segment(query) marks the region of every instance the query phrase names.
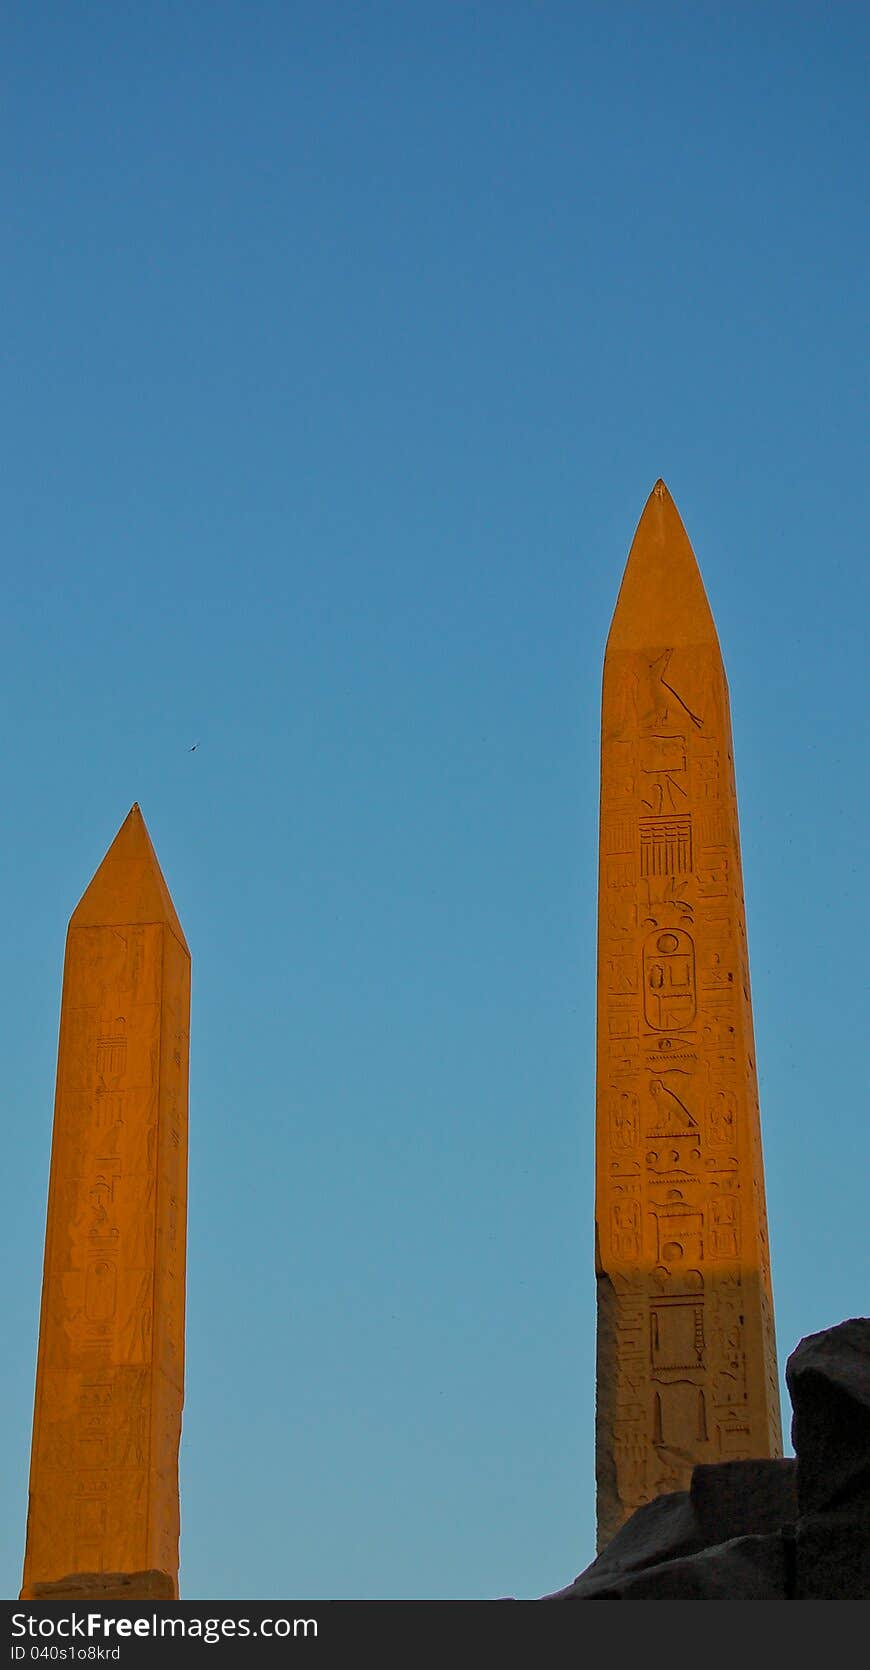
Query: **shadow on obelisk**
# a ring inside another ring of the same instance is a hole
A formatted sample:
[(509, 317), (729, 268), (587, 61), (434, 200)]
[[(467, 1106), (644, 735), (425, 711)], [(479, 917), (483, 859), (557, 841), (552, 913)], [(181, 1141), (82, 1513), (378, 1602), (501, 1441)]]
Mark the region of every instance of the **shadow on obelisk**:
[(870, 1318), (855, 1318), (803, 1339), (787, 1361), (786, 1379), (793, 1406), (792, 1441), (797, 1459), (732, 1461), (695, 1467), (688, 1490), (659, 1496), (635, 1512), (586, 1571), (569, 1586), (542, 1599), (870, 1599)]

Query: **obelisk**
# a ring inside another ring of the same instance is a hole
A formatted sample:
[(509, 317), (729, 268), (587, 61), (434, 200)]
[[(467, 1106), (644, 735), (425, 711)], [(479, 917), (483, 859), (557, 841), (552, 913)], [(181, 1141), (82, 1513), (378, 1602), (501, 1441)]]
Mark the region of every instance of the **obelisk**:
[(602, 709), (596, 1152), (596, 1265), (598, 1296), (596, 1451), (599, 1549), (637, 1507), (660, 1493), (686, 1488), (695, 1463), (781, 1455), (780, 1414), (746, 933), (728, 692), (716, 630), (692, 548), (667, 487), (659, 480), (646, 503), (628, 558), (605, 652)]
[(134, 805), (70, 920), (64, 968), (35, 1401), (23, 1597), (92, 1595), (110, 1599), (178, 1596), (178, 1454), (183, 1396), (190, 955), (139, 808)]

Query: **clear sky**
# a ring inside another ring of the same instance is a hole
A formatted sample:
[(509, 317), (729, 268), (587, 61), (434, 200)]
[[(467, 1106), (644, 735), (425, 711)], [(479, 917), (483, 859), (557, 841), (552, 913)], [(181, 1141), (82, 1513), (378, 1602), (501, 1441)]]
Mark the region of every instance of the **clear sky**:
[(665, 476), (693, 541), (720, 633), (732, 695), (780, 1358), (805, 1334), (868, 1309), (867, 942), (867, 80), (870, 15), (861, 5), (518, 3), (200, 0), (6, 7), (2, 24), (5, 553), (0, 712), (3, 754), (4, 1354), (0, 1411), (0, 1592), (15, 1596), (20, 1582), (63, 943), (68, 916), (134, 799), (140, 802), (193, 953), (187, 1366), (182, 1458), (182, 1593), (190, 1598), (528, 1596), (563, 1586), (591, 1559), (594, 1545), (593, 1088), (599, 698), (603, 644), (633, 528), (655, 478)]

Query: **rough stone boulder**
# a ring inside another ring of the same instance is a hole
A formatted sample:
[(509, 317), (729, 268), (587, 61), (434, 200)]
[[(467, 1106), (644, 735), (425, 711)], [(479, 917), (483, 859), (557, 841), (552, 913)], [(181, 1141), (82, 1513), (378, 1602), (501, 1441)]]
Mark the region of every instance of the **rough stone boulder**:
[(748, 1598), (782, 1597), (784, 1553), (780, 1545), (780, 1528), (797, 1516), (794, 1460), (753, 1460), (696, 1466), (688, 1491), (660, 1496), (636, 1511), (587, 1570), (571, 1586), (546, 1599), (623, 1598), (723, 1598), (739, 1583)]
[(786, 1380), (793, 1407), (791, 1435), (797, 1458), (797, 1495), (801, 1515), (833, 1508), (852, 1508), (867, 1515), (870, 1510), (870, 1318), (848, 1320), (836, 1327), (804, 1338), (787, 1361)]
[(797, 1460), (747, 1460), (695, 1467), (688, 1491), (659, 1497), (637, 1510), (576, 1582), (544, 1599), (870, 1599), (870, 1318), (852, 1319), (801, 1341), (787, 1363), (786, 1379), (793, 1405), (792, 1438)]
[(797, 1456), (798, 1516), (795, 1537), (795, 1585), (798, 1598), (870, 1598), (870, 1319), (859, 1317), (803, 1339), (787, 1362), (786, 1379), (793, 1406), (792, 1440)]

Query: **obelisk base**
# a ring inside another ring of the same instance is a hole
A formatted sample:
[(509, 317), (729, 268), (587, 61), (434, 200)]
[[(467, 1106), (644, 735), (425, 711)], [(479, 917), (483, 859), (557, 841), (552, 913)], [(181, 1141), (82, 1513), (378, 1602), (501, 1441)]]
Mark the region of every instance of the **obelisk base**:
[(69, 1574), (55, 1581), (38, 1583), (22, 1589), (19, 1596), (20, 1600), (44, 1600), (63, 1599), (86, 1600), (124, 1600), (135, 1601), (149, 1599), (174, 1600), (178, 1598), (177, 1587), (171, 1575), (158, 1570), (147, 1570), (130, 1573), (106, 1572)]

